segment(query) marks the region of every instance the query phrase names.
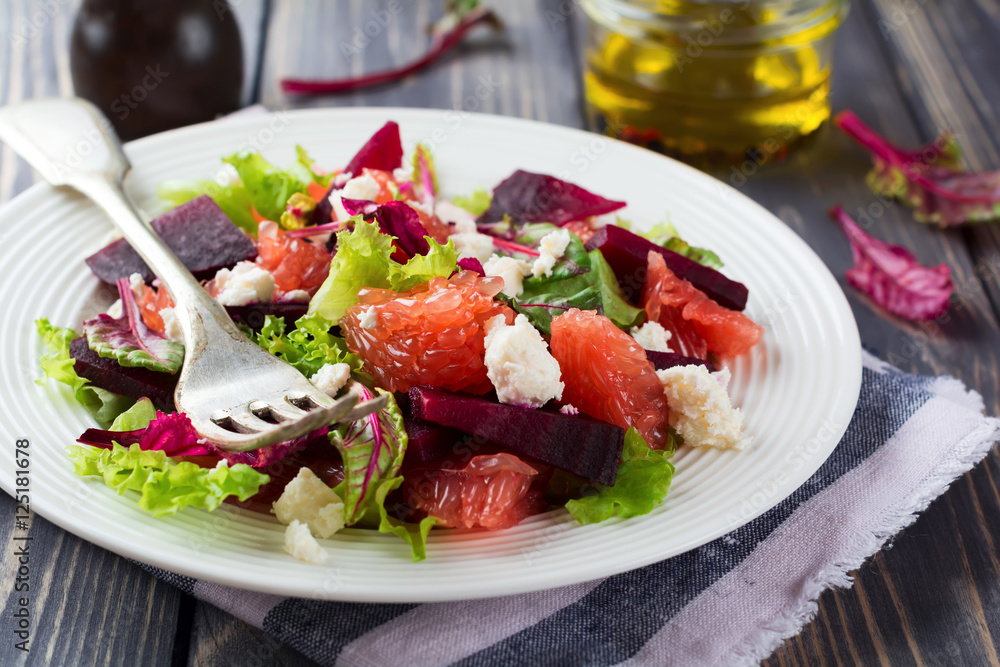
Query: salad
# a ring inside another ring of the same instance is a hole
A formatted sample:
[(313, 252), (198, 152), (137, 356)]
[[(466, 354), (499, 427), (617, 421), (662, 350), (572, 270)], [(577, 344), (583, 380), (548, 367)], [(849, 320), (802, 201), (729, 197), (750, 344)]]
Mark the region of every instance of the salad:
[(419, 143), (406, 161), (397, 124), (389, 121), (340, 170), (323, 170), (299, 147), (295, 164), (282, 170), (257, 153), (241, 152), (222, 159), (234, 173), (231, 181), (166, 182), (157, 194), (173, 207), (150, 224), (253, 341), (290, 364), (328, 395), (389, 396), (386, 409), (352, 423), (331, 425), (302, 437), (249, 452), (227, 452), (197, 433), (185, 415), (174, 410), (173, 392), (185, 353), (170, 295), (126, 241), (118, 239), (86, 260), (95, 277), (117, 288), (119, 299), (106, 311), (70, 330), (41, 319), (35, 324), (49, 351), (40, 361), (47, 378), (65, 383), (99, 423), (66, 449), (76, 473), (135, 496), (142, 510), (165, 517), (191, 506), (214, 511), (224, 502), (275, 516), (285, 526), (285, 549), (296, 558), (320, 564), (330, 557), (319, 541), (350, 525), (394, 534), (410, 545), (415, 561), (423, 558), (430, 529), (506, 529), (533, 515), (562, 506), (581, 524), (645, 515), (665, 500), (675, 468), (670, 458), (679, 446), (742, 449), (750, 442), (726, 391), (730, 373), (718, 361), (745, 353), (759, 341), (764, 330), (744, 314), (748, 289), (721, 274), (722, 262), (713, 252), (686, 244), (667, 222), (639, 234), (618, 214), (625, 205), (554, 177), (519, 170), (492, 188), (449, 199), (442, 194), (432, 154)]

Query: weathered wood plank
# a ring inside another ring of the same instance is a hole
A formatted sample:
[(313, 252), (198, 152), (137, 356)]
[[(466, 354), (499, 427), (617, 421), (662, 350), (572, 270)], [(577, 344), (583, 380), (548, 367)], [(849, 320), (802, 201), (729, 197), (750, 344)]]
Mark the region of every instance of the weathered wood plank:
[[(820, 640), (820, 654), (834, 659), (848, 647), (851, 661), (871, 665), (887, 655), (893, 664), (996, 664), (996, 644), (1000, 635), (1000, 618), (997, 614), (998, 578), (995, 527), (1000, 519), (1000, 500), (996, 491), (998, 457), (995, 451), (986, 461), (958, 482), (895, 541), (894, 549), (885, 550), (856, 574), (859, 585), (849, 591), (824, 594), (820, 601), (820, 622), (827, 621), (844, 611)], [(868, 25), (876, 46), (890, 57), (889, 67), (895, 81), (864, 78), (879, 60), (871, 47), (861, 49), (853, 40), (847, 57), (842, 39), (837, 64), (841, 71), (854, 60), (865, 63), (850, 77), (848, 86), (872, 94), (874, 104), (863, 106), (845, 96), (841, 85), (834, 103), (854, 108), (896, 142), (913, 145), (931, 139), (939, 128), (953, 127), (966, 147), (970, 168), (999, 167), (995, 108), (1000, 99), (1000, 88), (992, 71), (998, 55), (996, 4), (968, 2), (912, 3), (873, 0), (855, 4), (855, 12)], [(924, 261), (947, 261), (954, 271), (961, 307), (950, 321), (927, 331), (911, 326), (878, 328), (862, 303), (854, 304), (864, 340), (879, 347), (882, 354), (904, 369), (953, 373), (984, 394), (988, 412), (996, 414), (1000, 405), (996, 357), (982, 355), (984, 342), (995, 340), (997, 232), (992, 228), (944, 232), (920, 227), (898, 203), (872, 226), (876, 234), (914, 249)], [(788, 641), (769, 664), (813, 664), (813, 660), (797, 660)], [(851, 204), (867, 207), (879, 202), (861, 188)], [(863, 590), (875, 625), (859, 610)], [(862, 153), (860, 163), (849, 167), (859, 178), (867, 165)], [(873, 627), (878, 629), (883, 647), (871, 640)], [(837, 271), (847, 264), (842, 261), (831, 266)], [(927, 255), (928, 243), (937, 249)]]
[[(0, 565), (0, 595), (4, 641), (0, 642), (0, 665), (49, 664), (169, 665), (175, 637), (176, 615), (180, 592), (147, 573), (131, 562), (70, 534), (36, 515), (31, 518), (29, 531), (16, 530), (16, 537), (30, 537), (27, 591), (15, 590), (20, 557), (15, 554), (15, 503), (8, 495), (0, 493), (0, 542), (4, 551)], [(11, 633), (14, 629), (12, 618), (21, 597), (27, 597), (31, 623), (27, 655), (16, 648)]]
[(275, 0), (263, 73), (263, 103), (272, 108), (331, 106), (411, 106), (513, 115), (580, 127), (579, 89), (575, 75), (568, 22), (550, 22), (545, 16), (559, 5), (553, 1), (520, 0), (495, 5), (508, 28), (502, 36), (480, 31), (444, 60), (398, 84), (339, 96), (301, 97), (286, 96), (278, 88), (281, 77), (314, 78), (339, 78), (373, 72), (411, 61), (425, 52), (429, 40), (421, 29), (440, 17), (441, 3), (390, 0), (329, 3), (318, 0)]

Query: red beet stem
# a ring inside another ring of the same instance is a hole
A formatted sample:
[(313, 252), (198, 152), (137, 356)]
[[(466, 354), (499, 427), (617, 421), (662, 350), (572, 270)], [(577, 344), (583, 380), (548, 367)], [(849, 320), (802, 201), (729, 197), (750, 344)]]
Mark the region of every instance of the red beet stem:
[(441, 35), (433, 41), (428, 52), (418, 59), (401, 67), (359, 77), (331, 80), (282, 79), (281, 86), (284, 92), (304, 95), (312, 95), (342, 93), (380, 85), (400, 80), (432, 64), (459, 43), (470, 30), (482, 23), (488, 24), (495, 30), (502, 29), (501, 19), (491, 10), (484, 7), (471, 11), (463, 17), (455, 28)]

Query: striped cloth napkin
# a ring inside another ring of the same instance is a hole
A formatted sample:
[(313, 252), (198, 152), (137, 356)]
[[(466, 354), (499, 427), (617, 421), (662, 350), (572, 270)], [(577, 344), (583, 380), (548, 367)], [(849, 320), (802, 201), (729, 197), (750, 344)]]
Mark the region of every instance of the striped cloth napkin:
[(866, 353), (859, 404), (842, 442), (815, 475), (779, 505), (745, 526), (688, 553), (631, 572), (563, 588), (494, 599), (428, 604), (388, 604), (321, 602), (254, 593), (154, 570), (159, 577), (265, 631), (324, 665), (465, 665), (548, 664), (711, 665), (754, 664), (770, 655), (785, 638), (795, 635), (817, 610), (816, 599), (827, 587), (852, 585), (847, 572), (861, 565), (956, 479), (984, 457), (1000, 434), (1000, 420), (983, 416), (983, 399), (951, 377), (925, 377), (906, 374)]

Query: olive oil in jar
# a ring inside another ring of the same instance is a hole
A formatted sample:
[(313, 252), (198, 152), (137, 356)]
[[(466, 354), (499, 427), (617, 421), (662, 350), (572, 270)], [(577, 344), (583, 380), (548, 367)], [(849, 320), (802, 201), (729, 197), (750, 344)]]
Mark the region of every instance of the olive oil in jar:
[(829, 96), (833, 35), (848, 9), (846, 0), (583, 0), (590, 22), (586, 52), (585, 88), (591, 125), (609, 134), (669, 154), (702, 167), (726, 166), (749, 159), (760, 164), (783, 158), (791, 150), (815, 133), (830, 116)]

